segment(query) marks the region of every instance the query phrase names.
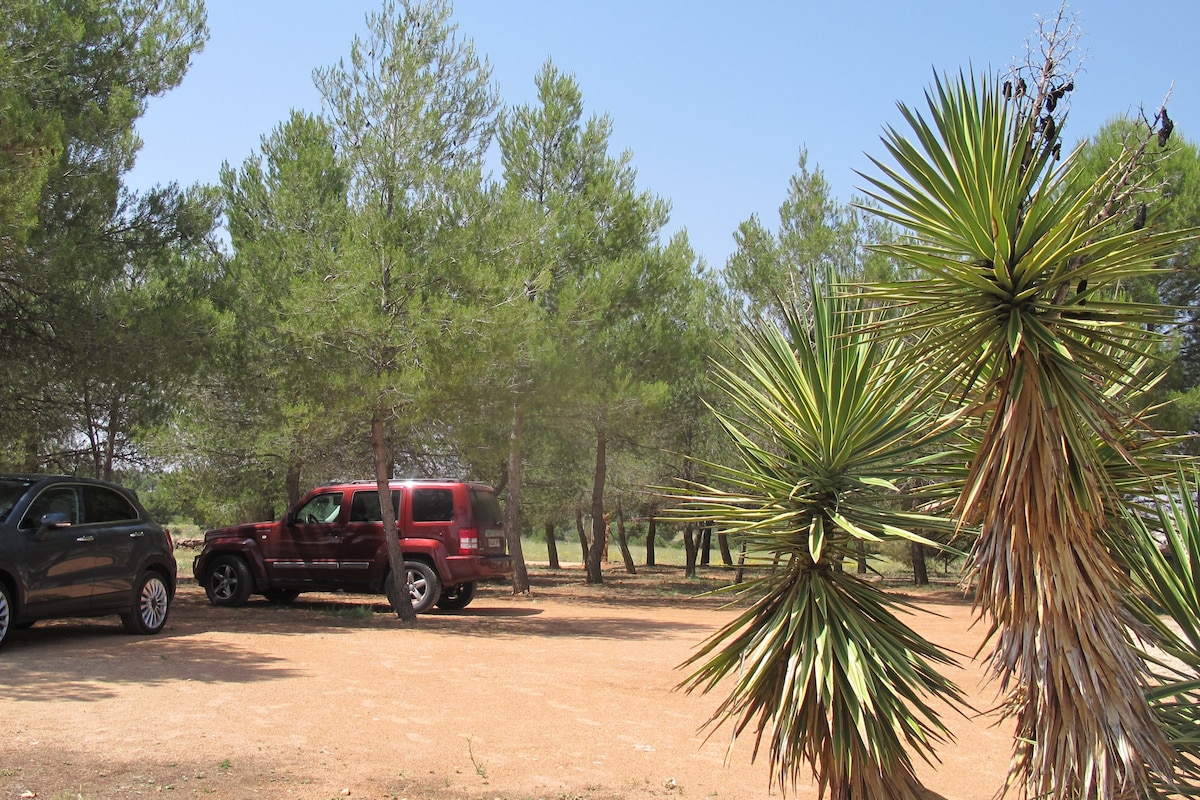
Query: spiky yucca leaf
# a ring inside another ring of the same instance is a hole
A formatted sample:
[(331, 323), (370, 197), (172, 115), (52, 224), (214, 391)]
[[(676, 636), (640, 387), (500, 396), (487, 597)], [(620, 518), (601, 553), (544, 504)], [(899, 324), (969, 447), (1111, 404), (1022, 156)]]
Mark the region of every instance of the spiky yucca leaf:
[(738, 453), (736, 464), (705, 464), (709, 481), (689, 484), (674, 494), (677, 519), (710, 522), (741, 537), (751, 559), (780, 565), (766, 577), (735, 588), (756, 600), (750, 609), (710, 639), (689, 664), (698, 665), (684, 685), (690, 690), (710, 690), (727, 678), (734, 684), (710, 725), (732, 718), (735, 732), (754, 730), (756, 755), (764, 742), (779, 782), (792, 785), (811, 769), (822, 791), (836, 798), (913, 799), (922, 796), (911, 758), (933, 759), (933, 744), (947, 736), (946, 728), (924, 699), (932, 695), (962, 708), (961, 692), (934, 669), (950, 659), (895, 618), (898, 602), (840, 568), (859, 541), (893, 538), (921, 539), (923, 530), (951, 530), (946, 520), (903, 510), (899, 488), (930, 456), (921, 447), (921, 433), (928, 422), (928, 395), (912, 369), (896, 366), (899, 343), (888, 344), (864, 331), (867, 314), (853, 298), (832, 299), (815, 280), (811, 326), (792, 313), (787, 334), (775, 329), (748, 331), (744, 348), (716, 372), (732, 409), (719, 416)]
[(1139, 590), (1127, 599), (1131, 610), (1149, 633), (1145, 657), (1151, 665), (1152, 680), (1147, 696), (1177, 755), (1175, 775), (1158, 776), (1154, 790), (1161, 796), (1179, 795), (1200, 796), (1200, 514), (1195, 503), (1200, 494), (1200, 473), (1194, 465), (1190, 470), (1179, 469), (1173, 482), (1162, 486), (1153, 498), (1149, 513), (1125, 510), (1120, 528), (1125, 535), (1111, 537), (1114, 546), (1126, 563)]
[(1178, 231), (1118, 230), (1101, 210), (1123, 165), (1091, 186), (1076, 179), (1073, 155), (1056, 165), (1054, 142), (1044, 140), (1037, 116), (1024, 116), (992, 83), (963, 77), (938, 81), (927, 97), (928, 117), (903, 108), (911, 136), (889, 129), (884, 142), (896, 166), (877, 162), (885, 177), (870, 179), (884, 216), (913, 235), (879, 249), (920, 269), (917, 281), (878, 287), (868, 294), (910, 310), (888, 324), (895, 336), (921, 335), (911, 355), (957, 385), (965, 404), (986, 426), (957, 506), (957, 517), (981, 528), (969, 565), (977, 581), (976, 604), (991, 624), (991, 669), (1009, 691), (1007, 709), (1017, 727), (1012, 775), (1030, 795), (1111, 799), (1146, 791), (1153, 773), (1169, 769), (1170, 749), (1143, 697), (1144, 669), (1132, 649), (1122, 609), (1124, 581), (1102, 540), (1106, 505), (1118, 495), (1105, 463), (1111, 453), (1130, 461), (1136, 443), (1122, 425), (1134, 415), (1122, 403), (1143, 388), (1136, 365), (1155, 345), (1147, 323), (1164, 321), (1163, 309), (1121, 301), (1114, 287), (1124, 280), (1153, 273), (1182, 237)]

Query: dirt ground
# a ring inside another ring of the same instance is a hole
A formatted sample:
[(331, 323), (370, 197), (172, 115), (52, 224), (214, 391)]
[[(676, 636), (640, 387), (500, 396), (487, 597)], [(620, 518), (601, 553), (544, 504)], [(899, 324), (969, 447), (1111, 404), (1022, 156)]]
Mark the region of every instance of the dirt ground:
[[(242, 798), (430, 798), (589, 800), (663, 798), (735, 800), (786, 796), (770, 787), (766, 759), (751, 762), (752, 740), (736, 741), (726, 763), (729, 733), (724, 727), (707, 740), (700, 730), (724, 694), (690, 695), (673, 689), (686, 675), (678, 666), (733, 613), (710, 600), (689, 599), (698, 587), (670, 570), (632, 579), (610, 571), (602, 588), (584, 586), (582, 571), (533, 570), (534, 595), (514, 598), (506, 585), (481, 586), (475, 602), (463, 612), (423, 614), (415, 628), (402, 628), (380, 597), (305, 594), (291, 607), (270, 605), (260, 598), (239, 609), (214, 609), (191, 580), (182, 582), (166, 630), (156, 637), (127, 636), (116, 618), (46, 622), (11, 634), (0, 654), (0, 798), (94, 799), (151, 796)], [(989, 714), (974, 718), (949, 717), (957, 741), (940, 749), (941, 765), (920, 769), (933, 798), (991, 800), (1003, 783), (1012, 740)], [(982, 670), (970, 660), (980, 640), (967, 603), (952, 589), (922, 597), (923, 612), (908, 623), (943, 646), (965, 655), (952, 676), (983, 710), (994, 705), (994, 690), (980, 685)], [(786, 797), (816, 797), (815, 787), (804, 785)]]

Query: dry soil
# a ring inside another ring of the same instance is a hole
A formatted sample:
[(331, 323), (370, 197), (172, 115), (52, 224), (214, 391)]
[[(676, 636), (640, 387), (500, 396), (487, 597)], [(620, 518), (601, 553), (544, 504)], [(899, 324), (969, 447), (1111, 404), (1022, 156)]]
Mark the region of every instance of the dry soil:
[[(786, 796), (772, 783), (765, 758), (752, 761), (752, 740), (730, 741), (727, 727), (706, 738), (702, 729), (724, 694), (689, 695), (674, 688), (687, 676), (678, 666), (734, 612), (710, 600), (688, 598), (701, 587), (669, 569), (631, 578), (610, 570), (604, 587), (586, 587), (580, 571), (533, 570), (533, 596), (513, 597), (506, 585), (482, 586), (473, 605), (461, 612), (424, 614), (414, 628), (400, 625), (381, 597), (306, 594), (288, 608), (258, 598), (238, 610), (213, 608), (193, 582), (182, 582), (166, 630), (156, 637), (126, 636), (115, 618), (45, 622), (11, 635), (0, 654), (0, 798), (94, 799), (151, 796), (242, 798), (447, 798), (579, 800), (663, 798), (735, 800)], [(990, 714), (948, 717), (957, 741), (940, 749), (941, 764), (920, 767), (932, 798), (991, 800), (1003, 783), (1011, 745), (1010, 732)], [(971, 660), (981, 639), (965, 599), (949, 588), (919, 598), (924, 610), (907, 621), (936, 642), (961, 654), (962, 668), (948, 671), (982, 710), (995, 704), (994, 690), (981, 685), (982, 668)], [(786, 797), (816, 798), (816, 788), (805, 783)]]

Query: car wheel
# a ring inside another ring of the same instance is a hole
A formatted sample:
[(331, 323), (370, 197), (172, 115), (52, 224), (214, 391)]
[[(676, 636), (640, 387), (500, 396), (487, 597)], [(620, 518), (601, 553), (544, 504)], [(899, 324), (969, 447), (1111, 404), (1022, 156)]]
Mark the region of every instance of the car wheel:
[(253, 586), (253, 579), (248, 566), (241, 557), (230, 555), (224, 555), (215, 559), (205, 580), (206, 595), (213, 605), (235, 607), (244, 605), (250, 596)]
[(4, 642), (9, 632), (14, 626), (12, 622), (13, 609), (11, 603), (8, 588), (0, 581), (0, 646)]
[[(431, 566), (421, 561), (405, 561), (407, 576), (407, 585), (414, 613), (424, 613), (433, 607), (441, 593), (441, 586), (439, 578)], [(397, 602), (394, 594), (396, 586), (390, 573), (386, 581), (386, 592), (390, 603), (395, 609)]]
[(120, 615), (124, 627), (130, 633), (142, 635), (158, 634), (165, 626), (169, 613), (171, 593), (161, 574), (157, 572), (147, 572), (142, 577), (138, 585), (134, 607), (131, 611)]
[(279, 604), (290, 604), (301, 594), (300, 590), (274, 587), (264, 591), (263, 595), (269, 602)]
[(436, 606), (445, 610), (460, 610), (466, 607), (473, 600), (476, 586), (475, 582), (466, 582), (452, 585), (443, 590)]

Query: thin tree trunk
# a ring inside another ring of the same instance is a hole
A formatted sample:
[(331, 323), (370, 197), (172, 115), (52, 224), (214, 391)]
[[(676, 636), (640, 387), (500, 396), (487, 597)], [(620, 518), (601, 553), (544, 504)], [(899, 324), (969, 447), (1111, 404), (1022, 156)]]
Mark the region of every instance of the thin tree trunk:
[(866, 543), (862, 541), (858, 541), (856, 545), (857, 556), (856, 563), (856, 574), (863, 575), (867, 574), (868, 570), (867, 557), (867, 548)]
[(290, 508), (299, 502), (301, 494), (301, 465), (298, 460), (293, 459), (288, 462), (285, 477), (285, 490), (287, 501), (287, 507)]
[(717, 536), (720, 554), (721, 554), (722, 562), (725, 566), (733, 566), (733, 561), (728, 539), (728, 533), (724, 531), (718, 531)]
[(646, 543), (646, 556), (645, 563), (647, 567), (652, 567), (656, 566), (656, 555), (655, 551), (656, 539), (656, 517), (654, 511), (651, 511), (648, 522), (648, 529)]
[(620, 498), (617, 498), (615, 511), (617, 519), (618, 541), (619, 545), (624, 561), (627, 574), (634, 575), (638, 574), (628, 544), (622, 505)]
[(576, 527), (581, 549), (581, 557), (586, 565), (589, 552), (589, 544), (583, 520), (583, 509), (577, 506), (576, 513)]
[(108, 423), (105, 429), (106, 435), (103, 451), (103, 459), (102, 472), (97, 477), (110, 481), (113, 477), (113, 464), (115, 459), (116, 433), (120, 426), (120, 402), (115, 396), (110, 403), (108, 414)]
[(553, 522), (545, 522), (545, 538), (549, 563), (549, 567), (556, 570), (560, 569), (560, 565), (555, 536), (555, 526)]
[(685, 561), (686, 559), (685, 575), (688, 577), (696, 577), (697, 573), (697, 552), (698, 548), (693, 524), (688, 524), (684, 530)]
[(743, 540), (740, 545), (739, 550), (739, 555), (737, 565), (737, 569), (735, 570), (734, 583), (739, 585), (744, 579), (744, 570), (747, 550), (745, 541)]
[(510, 446), (507, 469), (507, 501), (505, 505), (505, 533), (507, 540), (509, 553), (513, 561), (512, 588), (513, 594), (524, 594), (530, 591), (529, 577), (523, 554), (520, 532), (520, 497), (522, 477), (522, 448), (524, 413), (519, 402), (514, 402), (510, 434)]
[(913, 565), (914, 584), (918, 586), (924, 586), (929, 584), (928, 570), (927, 566), (926, 547), (922, 544), (918, 542), (910, 542), (910, 549), (911, 557)]
[(601, 552), (601, 560), (602, 564), (607, 564), (610, 560), (611, 528), (611, 523), (610, 516), (607, 512), (604, 516), (602, 528), (603, 546)]
[(24, 440), (24, 444), (23, 453), (24, 457), (23, 464), (23, 471), (32, 473), (40, 471), (43, 463), (40, 454), (41, 446), (40, 448), (39, 440), (32, 435), (27, 435)]
[(389, 599), (400, 620), (407, 624), (415, 624), (417, 619), (408, 589), (407, 572), (399, 540), (397, 524), (390, 489), (391, 466), (386, 445), (382, 410), (377, 408), (372, 418), (371, 427), (372, 451), (383, 525), (392, 583)]
[(606, 480), (606, 450), (607, 446), (605, 412), (602, 410), (598, 415), (596, 431), (596, 459), (595, 463), (591, 506), (592, 526), (592, 541), (587, 560), (587, 584), (603, 584), (601, 561), (607, 544), (604, 532), (604, 492)]
[(702, 528), (700, 540), (700, 566), (709, 566), (710, 562), (710, 558), (712, 534), (712, 524), (707, 524)]

